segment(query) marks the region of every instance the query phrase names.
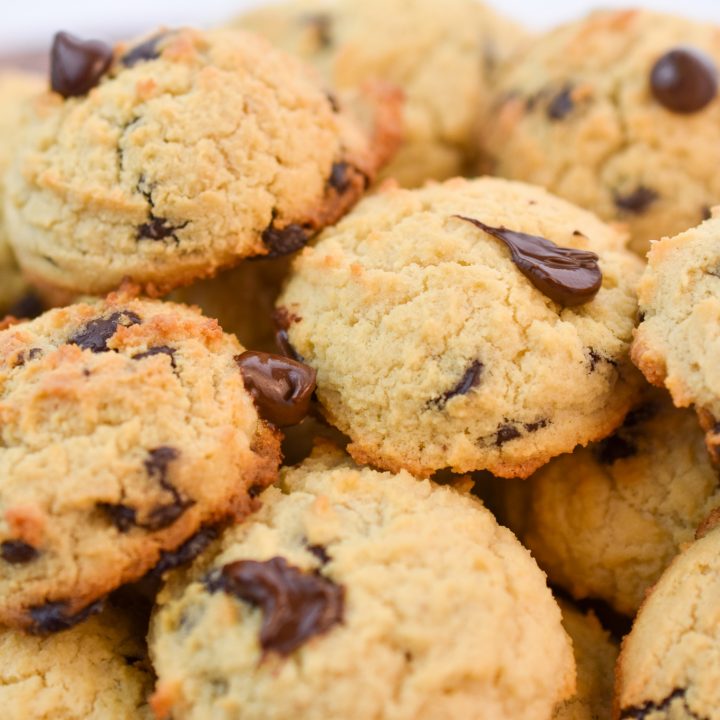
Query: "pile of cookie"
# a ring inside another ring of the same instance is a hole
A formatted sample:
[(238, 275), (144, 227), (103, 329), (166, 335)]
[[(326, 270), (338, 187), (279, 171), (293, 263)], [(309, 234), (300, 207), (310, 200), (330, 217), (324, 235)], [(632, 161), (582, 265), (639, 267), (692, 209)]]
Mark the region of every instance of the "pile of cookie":
[(715, 720), (720, 718), (720, 375), (711, 356), (720, 339), (720, 130), (720, 28), (646, 10), (601, 11), (536, 37), (475, 0), (294, 0), (252, 11), (215, 30), (161, 29), (115, 47), (60, 31), (52, 42), (48, 78), (9, 71), (0, 78), (0, 421), (0, 716), (11, 719), (208, 720)]

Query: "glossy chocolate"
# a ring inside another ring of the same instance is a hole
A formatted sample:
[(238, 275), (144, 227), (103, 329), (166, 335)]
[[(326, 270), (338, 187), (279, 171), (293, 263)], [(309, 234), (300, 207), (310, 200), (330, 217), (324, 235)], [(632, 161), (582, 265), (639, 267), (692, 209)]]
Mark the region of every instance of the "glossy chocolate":
[(50, 54), (50, 79), (51, 89), (66, 98), (85, 95), (97, 84), (112, 62), (113, 54), (111, 47), (100, 41), (92, 40), (84, 41), (66, 32), (58, 32), (54, 37)]
[(682, 114), (694, 113), (703, 109), (716, 97), (718, 88), (717, 69), (714, 60), (699, 49), (690, 47), (677, 47), (670, 50), (657, 60), (650, 73), (650, 89), (656, 100), (671, 112)]
[(109, 351), (107, 343), (116, 333), (118, 326), (128, 327), (142, 322), (139, 316), (131, 311), (118, 311), (105, 318), (99, 318), (88, 322), (84, 328), (68, 339), (68, 344), (74, 344), (84, 349), (88, 349), (96, 353)]

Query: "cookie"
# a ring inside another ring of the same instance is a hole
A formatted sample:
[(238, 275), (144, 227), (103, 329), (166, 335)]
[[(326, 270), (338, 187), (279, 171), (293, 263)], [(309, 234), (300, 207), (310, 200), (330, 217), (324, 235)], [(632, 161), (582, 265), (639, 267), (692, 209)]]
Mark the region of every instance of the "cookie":
[(619, 612), (633, 616), (646, 593), (684, 544), (692, 540), (697, 527), (713, 508), (720, 506), (717, 472), (711, 465), (694, 412), (674, 408), (670, 400), (658, 392), (628, 414), (623, 425), (612, 435), (598, 443), (553, 460), (525, 482), (516, 482), (504, 502), (514, 503), (521, 519), (510, 520), (510, 527), (516, 531), (553, 582), (580, 598), (602, 598)]
[(402, 473), (395, 476), (356, 466), (342, 456), (321, 452), (297, 468), (283, 470), (280, 488), (271, 488), (261, 496), (262, 509), (245, 524), (232, 528), (187, 571), (174, 574), (160, 595), (149, 638), (151, 657), (159, 679), (151, 703), (158, 718), (189, 719), (343, 718), (366, 719), (503, 718), (549, 720), (554, 703), (572, 693), (575, 682), (571, 646), (561, 626), (559, 610), (530, 554), (475, 499)]
[(153, 681), (140, 633), (124, 613), (109, 607), (100, 615), (66, 632), (47, 638), (40, 638), (7, 628), (0, 629), (0, 701), (4, 720), (152, 720), (152, 715), (147, 700)]
[(540, 184), (562, 197), (597, 213), (602, 219), (625, 223), (631, 232), (631, 247), (644, 256), (651, 240), (678, 233), (697, 224), (706, 215), (708, 207), (720, 201), (720, 179), (715, 171), (720, 161), (720, 100), (717, 94), (717, 74), (720, 67), (719, 27), (674, 16), (640, 10), (599, 11), (540, 36), (510, 63), (497, 83), (495, 105), (486, 134), (487, 153), (491, 156), (493, 172), (504, 177)]
[(635, 285), (641, 269), (640, 260), (623, 248), (624, 238), (590, 214), (535, 187), (491, 178), (470, 181), (458, 179), (416, 190), (389, 188), (365, 200), (347, 217), (299, 255), (279, 303), (278, 318), (284, 323), (290, 351), (318, 370), (318, 398), (329, 421), (353, 439), (349, 451), (356, 460), (394, 471), (403, 468), (421, 477), (447, 467), (456, 472), (486, 469), (502, 477), (526, 476), (556, 455), (613, 432), (635, 399), (639, 379), (627, 356), (636, 314)]
[(253, 495), (276, 478), (279, 459), (277, 432), (260, 418), (255, 403), (265, 417), (273, 384), (285, 391), (284, 379), (267, 377), (264, 396), (260, 368), (248, 366), (237, 339), (223, 333), (217, 323), (181, 305), (132, 298), (128, 293), (117, 293), (103, 300), (49, 311), (36, 320), (12, 326), (0, 333), (0, 622), (40, 632), (60, 631), (98, 609), (98, 600), (115, 587), (138, 578), (159, 563), (162, 568), (200, 548), (222, 521), (243, 517), (250, 509)]
[(692, 545), (673, 561), (643, 605), (628, 636), (624, 639), (616, 671), (615, 720), (718, 720), (720, 716), (720, 684), (717, 677), (720, 664), (720, 641), (717, 598), (720, 591), (720, 532), (716, 529)]
[(382, 177), (395, 177), (403, 186), (418, 186), (428, 179), (446, 179), (466, 172), (476, 151), (479, 132), (489, 108), (490, 89), (497, 67), (525, 40), (526, 32), (516, 25), (475, 0), (452, 0), (439, 4), (433, 0), (394, 0), (391, 4), (380, 0), (292, 0), (285, 3), (253, 10), (238, 18), (235, 24), (263, 35), (274, 43), (311, 63), (328, 85), (342, 92), (360, 87), (365, 80), (380, 78), (397, 84), (403, 90), (406, 101), (404, 114), (405, 142), (396, 157), (382, 173)]
[(720, 377), (713, 361), (720, 342), (718, 323), (720, 316), (720, 253), (717, 246), (720, 235), (720, 215), (676, 236), (653, 244), (648, 255), (648, 264), (639, 287), (639, 299), (642, 321), (636, 331), (632, 349), (632, 359), (650, 382), (668, 389), (676, 405), (680, 407), (694, 406), (704, 429), (708, 448), (717, 461), (720, 457)]
[[(59, 34), (53, 46), (51, 76), (55, 91), (42, 98), (8, 178), (6, 209), (9, 234), (23, 269), (39, 282), (69, 291), (98, 294), (114, 288), (127, 276), (154, 293), (164, 292), (238, 263), (243, 257), (287, 254), (302, 246), (318, 229), (340, 217), (361, 194), (389, 149), (384, 125), (370, 139), (345, 112), (337, 112), (332, 100), (298, 61), (271, 47), (266, 41), (240, 31), (220, 30), (205, 33), (187, 29), (164, 32), (116, 49), (114, 57), (108, 47)], [(387, 119), (393, 114), (386, 109), (380, 114)]]
[(22, 297), (26, 290), (26, 284), (21, 275), (8, 241), (4, 220), (2, 199), (5, 193), (4, 176), (17, 145), (17, 141), (27, 110), (26, 104), (36, 95), (40, 94), (44, 88), (43, 78), (33, 74), (4, 70), (0, 74), (0, 315), (5, 314)]
[(553, 720), (602, 720), (611, 717), (614, 667), (618, 653), (618, 646), (600, 624), (592, 612), (584, 614), (567, 602), (560, 600), (559, 604), (562, 612), (563, 626), (572, 640), (577, 670), (577, 688), (575, 696), (557, 706), (553, 715)]

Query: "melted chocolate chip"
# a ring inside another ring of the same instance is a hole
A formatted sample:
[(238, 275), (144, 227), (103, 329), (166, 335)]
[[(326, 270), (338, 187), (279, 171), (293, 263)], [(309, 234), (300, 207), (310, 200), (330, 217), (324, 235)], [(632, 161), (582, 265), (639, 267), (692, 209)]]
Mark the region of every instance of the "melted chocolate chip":
[(87, 606), (74, 614), (67, 614), (68, 605), (65, 601), (49, 602), (39, 606), (31, 607), (29, 613), (32, 623), (30, 631), (35, 633), (44, 634), (54, 633), (68, 629), (76, 625), (102, 610), (104, 605), (104, 600), (99, 600)]
[(304, 359), (296, 350), (292, 345), (289, 339), (288, 330), (290, 326), (293, 322), (300, 322), (301, 318), (291, 313), (285, 307), (279, 307), (273, 313), (273, 321), (277, 329), (275, 336), (276, 344), (282, 355), (290, 358), (298, 362), (303, 363)]
[(330, 176), (328, 180), (328, 185), (341, 194), (347, 191), (351, 184), (349, 176), (349, 167), (347, 163), (343, 161), (339, 162), (333, 163)]
[(463, 375), (459, 382), (452, 388), (429, 402), (439, 408), (445, 407), (447, 401), (453, 397), (466, 394), (479, 383), (484, 366), (479, 360), (475, 360), (470, 365)]
[(141, 62), (153, 60), (158, 58), (160, 54), (158, 47), (160, 43), (167, 35), (167, 33), (160, 33), (133, 47), (121, 57), (120, 61), (124, 67), (130, 68)]
[(477, 220), (462, 216), (455, 216), (470, 223), (504, 243), (511, 252), (512, 260), (518, 268), (538, 290), (554, 301), (564, 306), (576, 306), (591, 301), (601, 287), (602, 274), (598, 265), (598, 256), (592, 252), (570, 248), (561, 247), (544, 238), (510, 230), (503, 227), (497, 228), (489, 226)]
[(213, 541), (219, 536), (220, 530), (214, 526), (204, 526), (194, 535), (173, 551), (163, 551), (157, 564), (151, 572), (153, 576), (159, 576), (170, 570), (185, 564), (191, 561), (196, 557)]
[(120, 532), (124, 533), (128, 532), (131, 528), (137, 525), (136, 518), (136, 510), (126, 505), (101, 502), (97, 504), (97, 508), (106, 515)]
[(312, 396), (315, 389), (316, 371), (308, 366), (285, 357), (262, 352), (246, 351), (235, 358), (243, 376), (245, 387), (252, 396), (260, 414), (264, 419), (279, 427), (298, 424), (308, 413)]
[(304, 227), (298, 224), (292, 223), (283, 228), (277, 228), (271, 224), (262, 234), (262, 241), (269, 250), (269, 252), (265, 257), (273, 258), (290, 254), (300, 249), (306, 245), (309, 239), (309, 235)]
[(165, 218), (153, 216), (152, 212), (147, 222), (140, 225), (137, 229), (138, 239), (146, 239), (157, 241), (172, 238), (176, 243), (180, 243), (176, 233), (188, 225), (189, 220), (179, 225), (173, 225), (170, 221)]
[(522, 435), (516, 426), (509, 424), (505, 424), (498, 427), (495, 436), (495, 445), (499, 447), (512, 440), (519, 438)]
[(645, 212), (649, 206), (659, 198), (659, 194), (655, 190), (639, 185), (635, 190), (630, 193), (624, 195), (614, 191), (614, 202), (616, 207), (629, 213), (639, 215)]
[(31, 562), (39, 556), (39, 551), (31, 545), (21, 540), (5, 540), (0, 545), (0, 555), (4, 561), (10, 564), (25, 564)]
[(595, 455), (599, 462), (606, 465), (611, 465), (618, 460), (628, 458), (634, 456), (637, 452), (637, 446), (632, 440), (620, 434), (615, 434), (599, 442), (595, 448)]
[(289, 565), (284, 558), (276, 557), (263, 562), (242, 560), (228, 564), (208, 578), (207, 587), (212, 592), (223, 591), (262, 609), (263, 619), (260, 635), (260, 645), (264, 651), (288, 655), (314, 636), (326, 633), (336, 624), (342, 622), (344, 609), (344, 589), (318, 573), (307, 573)]
[(133, 360), (141, 360), (153, 356), (161, 354), (169, 356), (172, 367), (176, 369), (175, 357), (174, 359), (175, 350), (167, 346), (154, 346), (145, 351), (132, 356)]
[(688, 47), (678, 47), (672, 49), (659, 58), (651, 70), (650, 79), (651, 91), (656, 100), (668, 110), (675, 113), (686, 114), (694, 113), (703, 109), (716, 97), (718, 88), (717, 69), (712, 58), (696, 48)]
[(84, 349), (88, 349), (96, 353), (109, 351), (107, 344), (117, 331), (118, 326), (128, 327), (142, 323), (141, 319), (137, 314), (131, 311), (118, 311), (105, 318), (99, 318), (88, 322), (84, 329), (71, 337), (66, 343), (74, 344)]
[(678, 700), (682, 706), (682, 717), (688, 717), (694, 720), (707, 720), (693, 712), (687, 704), (685, 688), (676, 688), (662, 700), (658, 701), (648, 701), (639, 706), (635, 706), (622, 709), (619, 716), (620, 720), (645, 720), (650, 717), (669, 717), (671, 706), (675, 705)]
[(314, 545), (309, 545), (308, 548), (309, 552), (315, 556), (319, 561), (322, 565), (326, 565), (331, 559), (325, 547), (321, 545), (316, 544)]
[(149, 458), (144, 461), (145, 469), (150, 477), (157, 480), (163, 489), (167, 490), (172, 495), (172, 500), (168, 503), (156, 507), (148, 514), (148, 518), (139, 526), (152, 531), (167, 527), (177, 520), (188, 508), (196, 503), (192, 500), (183, 499), (178, 491), (167, 479), (169, 464), (177, 459), (180, 454), (174, 447), (162, 446), (149, 451)]
[(311, 27), (315, 33), (317, 38), (318, 46), (324, 50), (332, 46), (332, 37), (331, 33), (332, 19), (330, 15), (326, 13), (314, 13), (301, 16), (301, 22), (307, 26)]
[(550, 101), (547, 107), (547, 115), (550, 120), (563, 120), (574, 108), (574, 102), (572, 98), (572, 87), (568, 85), (555, 95)]
[(44, 313), (44, 306), (41, 299), (31, 291), (24, 295), (11, 306), (7, 314), (20, 319), (33, 319)]
[(545, 418), (541, 419), (531, 423), (523, 423), (523, 426), (527, 433), (532, 433), (537, 431), (540, 429), (547, 427), (550, 423), (549, 419)]
[(50, 74), (51, 89), (66, 98), (85, 95), (91, 89), (96, 86), (111, 64), (113, 56), (112, 49), (103, 42), (92, 40), (84, 41), (66, 32), (58, 32), (54, 37), (50, 54), (51, 61)]

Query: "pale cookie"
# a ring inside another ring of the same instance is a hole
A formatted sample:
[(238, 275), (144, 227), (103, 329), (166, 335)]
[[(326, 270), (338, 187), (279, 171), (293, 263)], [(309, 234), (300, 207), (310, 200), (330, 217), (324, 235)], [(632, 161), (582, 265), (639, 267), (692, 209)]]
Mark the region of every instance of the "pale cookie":
[(109, 608), (100, 615), (75, 628), (48, 638), (40, 638), (12, 629), (0, 628), (0, 704), (3, 720), (151, 720), (152, 714), (146, 700), (152, 688), (152, 676), (139, 629), (119, 610)]
[(720, 720), (720, 607), (717, 600), (720, 595), (720, 530), (716, 529), (695, 543), (675, 559), (663, 575), (641, 608), (630, 634), (624, 639), (616, 671), (615, 702), (615, 720)]
[(632, 359), (651, 383), (666, 387), (678, 407), (694, 406), (704, 429), (708, 448), (716, 459), (720, 457), (720, 372), (714, 360), (720, 350), (720, 216), (672, 238), (666, 238), (652, 246), (648, 256), (648, 265), (639, 287), (639, 299), (642, 321), (637, 329), (632, 349)]
[(486, 140), (487, 150), (494, 160), (493, 172), (504, 177), (537, 183), (608, 220), (625, 222), (631, 231), (631, 248), (644, 256), (651, 240), (679, 232), (697, 224), (720, 198), (720, 99), (717, 94), (717, 75), (720, 64), (720, 27), (675, 16), (639, 10), (599, 11), (540, 36), (504, 72), (497, 85), (495, 106)]
[(26, 289), (26, 284), (21, 275), (8, 241), (3, 212), (3, 198), (5, 193), (4, 177), (17, 146), (17, 141), (25, 118), (29, 111), (25, 105), (35, 96), (40, 94), (45, 87), (42, 77), (32, 74), (5, 70), (0, 73), (0, 315), (6, 314), (21, 297)]
[(613, 687), (613, 672), (619, 648), (592, 613), (583, 614), (568, 602), (560, 600), (559, 604), (562, 612), (563, 624), (572, 641), (577, 670), (577, 688), (575, 696), (557, 706), (553, 715), (553, 720), (607, 720), (611, 715)]
[(0, 622), (48, 633), (70, 625), (97, 610), (100, 597), (124, 583), (139, 578), (158, 563), (164, 566), (187, 555), (208, 539), (208, 529), (226, 520), (246, 515), (253, 495), (275, 479), (279, 462), (277, 433), (260, 419), (235, 358), (243, 351), (236, 339), (223, 333), (217, 323), (181, 305), (136, 299), (118, 292), (104, 301), (49, 311), (38, 319), (0, 331)]
[[(60, 289), (97, 294), (115, 288), (125, 276), (158, 293), (209, 275), (248, 256), (286, 254), (302, 246), (318, 229), (340, 217), (358, 198), (388, 151), (382, 127), (378, 137), (370, 138), (334, 103), (300, 63), (261, 39), (240, 31), (220, 30), (205, 33), (187, 29), (160, 33), (135, 45), (121, 45), (114, 53), (97, 43), (84, 43), (62, 34), (54, 40), (52, 73), (54, 92), (43, 97), (9, 177), (6, 204), (8, 230), (20, 263), (31, 277)], [(67, 77), (82, 61), (88, 66), (84, 75)], [(109, 64), (104, 74), (93, 73), (94, 63)]]
[(423, 477), (447, 467), (457, 472), (485, 469), (503, 477), (526, 476), (554, 456), (613, 432), (635, 399), (639, 377), (629, 361), (628, 351), (636, 314), (635, 285), (641, 270), (640, 260), (623, 248), (624, 238), (594, 216), (532, 186), (484, 177), (473, 182), (459, 179), (417, 190), (389, 188), (366, 200), (295, 259), (292, 274), (278, 303), (292, 350), (318, 371), (318, 396), (328, 420), (353, 439), (348, 451), (359, 461), (392, 470), (403, 468)]
[(311, 63), (330, 86), (341, 92), (359, 87), (368, 79), (379, 78), (395, 83), (404, 91), (406, 102), (404, 113), (405, 142), (395, 159), (382, 173), (382, 177), (394, 177), (404, 186), (418, 186), (428, 179), (444, 179), (467, 172), (477, 151), (478, 138), (489, 108), (490, 88), (497, 68), (525, 39), (526, 33), (516, 25), (475, 0), (392, 0), (292, 0), (283, 4), (256, 9), (236, 19), (237, 25), (262, 34), (274, 43)]
[(150, 633), (151, 658), (160, 680), (151, 702), (158, 718), (234, 720), (326, 720), (331, 717), (358, 720), (550, 720), (554, 704), (574, 692), (574, 665), (570, 643), (561, 626), (560, 612), (530, 554), (475, 499), (402, 473), (395, 476), (356, 466), (342, 456), (316, 455), (297, 468), (284, 470), (280, 486), (261, 495), (262, 509), (246, 523), (231, 529), (187, 571), (173, 574), (160, 596)]
[[(594, 597), (605, 600), (619, 612), (633, 616), (646, 593), (684, 544), (691, 541), (699, 524), (720, 502), (717, 471), (711, 465), (694, 412), (677, 409), (658, 392), (630, 413), (616, 433), (598, 443), (553, 460), (527, 481), (514, 483), (504, 502), (517, 505), (510, 513), (510, 527), (520, 536), (551, 580), (578, 598)], [(517, 512), (522, 517), (512, 521)]]

